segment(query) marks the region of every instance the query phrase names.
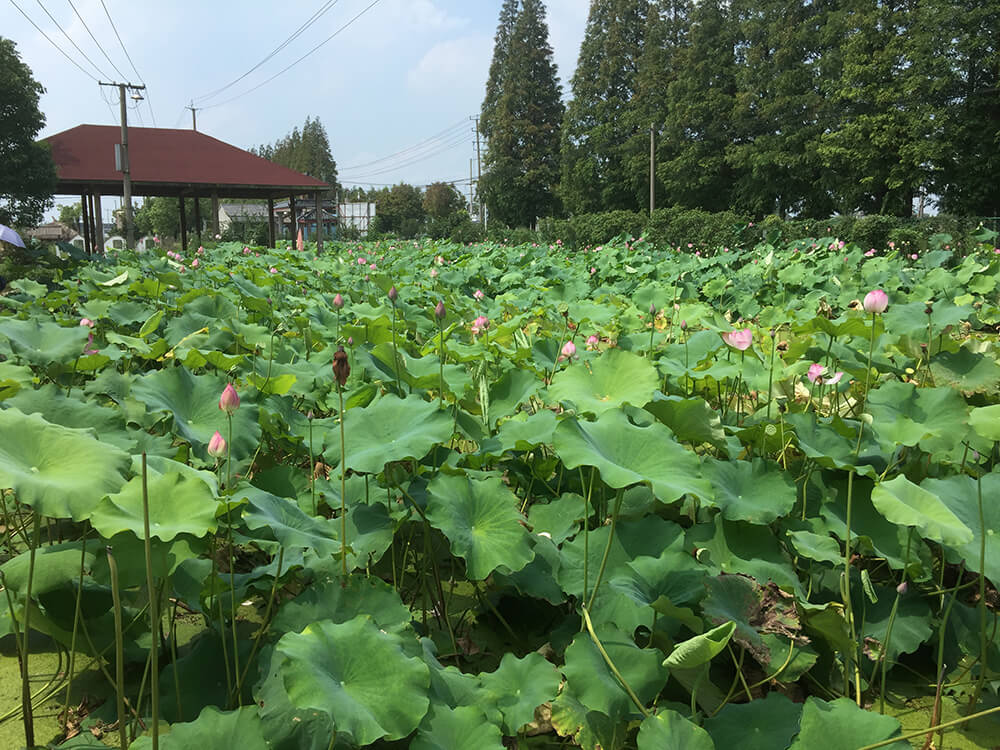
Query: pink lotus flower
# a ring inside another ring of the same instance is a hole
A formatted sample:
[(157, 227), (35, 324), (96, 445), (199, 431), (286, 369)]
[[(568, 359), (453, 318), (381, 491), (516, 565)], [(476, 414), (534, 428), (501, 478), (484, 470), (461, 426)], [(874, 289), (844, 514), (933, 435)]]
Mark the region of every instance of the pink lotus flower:
[(338, 292), (333, 299), (333, 304), (336, 308), (340, 309), (344, 306), (344, 301), (342, 295)]
[(219, 458), (225, 455), (227, 450), (227, 444), (225, 440), (222, 436), (219, 431), (216, 431), (210, 439), (207, 450), (208, 454), (214, 458)]
[(882, 289), (877, 289), (869, 292), (863, 299), (863, 310), (868, 313), (879, 314), (885, 311), (888, 305), (888, 296)]
[(198, 268), (199, 264), (199, 260), (200, 259), (196, 258), (192, 261), (191, 266), (193, 268)]
[(827, 385), (833, 385), (839, 383), (845, 373), (841, 371), (838, 371), (828, 378), (824, 379), (823, 383)]
[(723, 334), (723, 338), (726, 343), (740, 351), (745, 351), (752, 345), (753, 335), (751, 329), (739, 329)]
[(437, 277), (438, 276), (438, 272), (436, 268), (431, 268), (429, 272), (429, 274), (432, 279)]
[(79, 322), (79, 326), (84, 326), (92, 329), (95, 325), (93, 321), (87, 318), (81, 318)]
[(358, 265), (367, 265), (367, 259), (363, 257), (359, 257), (357, 260)]
[(232, 415), (240, 406), (240, 400), (236, 390), (232, 384), (227, 384), (220, 397), (219, 404), (219, 409), (225, 411), (228, 415)]
[(563, 346), (561, 350), (560, 359), (564, 358), (570, 360), (571, 360), (575, 357), (577, 349), (573, 341), (567, 341)]
[(245, 255), (249, 255), (250, 253), (250, 248), (248, 247), (244, 247), (243, 250), (243, 254)]
[(473, 297), (477, 300), (482, 300), (485, 296), (482, 290), (478, 289), (473, 293)]
[(200, 246), (197, 252), (198, 255), (204, 255), (204, 248)]
[(471, 328), (473, 335), (478, 335), (482, 331), (486, 330), (489, 326), (489, 320), (484, 316), (478, 316), (473, 322)]
[(586, 339), (586, 344), (588, 349), (596, 348), (599, 342), (599, 338), (595, 335), (591, 335)]
[(811, 383), (814, 383), (820, 379), (826, 368), (822, 364), (814, 363), (809, 368), (807, 375), (807, 377)]
[(271, 267), (268, 271), (272, 274), (277, 274), (278, 272), (276, 268), (277, 267)]

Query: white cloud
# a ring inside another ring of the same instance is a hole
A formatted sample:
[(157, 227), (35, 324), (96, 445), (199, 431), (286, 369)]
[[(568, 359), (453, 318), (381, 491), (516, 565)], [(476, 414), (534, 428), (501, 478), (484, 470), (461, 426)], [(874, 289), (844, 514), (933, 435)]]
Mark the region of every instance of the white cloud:
[(449, 40), (434, 45), (407, 74), (407, 81), (410, 88), (420, 92), (433, 91), (444, 93), (457, 98), (471, 89), (480, 90), (485, 83), (492, 53), (491, 39), (484, 35), (473, 35)]

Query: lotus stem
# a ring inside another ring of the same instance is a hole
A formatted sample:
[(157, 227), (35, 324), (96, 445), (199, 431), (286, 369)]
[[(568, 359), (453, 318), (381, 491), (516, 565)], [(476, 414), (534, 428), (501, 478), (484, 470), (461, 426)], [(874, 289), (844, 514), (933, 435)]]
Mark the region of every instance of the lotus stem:
[(888, 669), (889, 651), (894, 623), (897, 615), (899, 602), (901, 595), (897, 589), (896, 597), (893, 602), (887, 627), (880, 667), (880, 682), (879, 713), (884, 715), (886, 675)]
[(608, 667), (622, 686), (630, 698), (644, 717), (649, 718), (651, 714), (648, 709), (644, 706), (630, 685), (617, 668), (598, 637), (593, 627), (587, 607), (583, 607), (582, 612), (585, 626), (595, 646), (600, 653)]
[(159, 724), (159, 651), (160, 645), (159, 590), (154, 586), (149, 515), (148, 475), (146, 451), (142, 452), (142, 492), (144, 531), (144, 544), (146, 571), (146, 580), (149, 599), (151, 638), (150, 654), (152, 674), (151, 679), (152, 709), (152, 749), (158, 750)]
[(982, 474), (977, 477), (977, 489), (978, 509), (980, 525), (980, 573), (978, 579), (978, 590), (979, 598), (978, 605), (980, 617), (980, 672), (975, 689), (969, 703), (970, 710), (976, 705), (982, 692), (986, 677), (988, 640), (987, 635), (987, 617), (985, 587), (985, 563), (987, 530), (985, 524), (982, 489)]
[(66, 722), (64, 728), (69, 724), (70, 701), (72, 684), (74, 675), (76, 642), (81, 612), (82, 588), (85, 571), (86, 551), (86, 540), (89, 529), (89, 524), (85, 521), (82, 542), (80, 564), (78, 578), (78, 588), (75, 602), (74, 617), (69, 654), (68, 675), (65, 697)]
[(125, 710), (124, 675), (123, 631), (122, 626), (122, 611), (119, 584), (118, 568), (113, 553), (112, 549), (109, 545), (106, 549), (112, 588), (115, 630), (115, 655), (116, 665), (115, 686), (117, 699), (116, 704), (118, 719), (119, 740), (121, 748), (128, 748), (128, 742), (126, 733)]
[(443, 328), (440, 320), (438, 320), (439, 334), (439, 402), (443, 405), (444, 380), (443, 375), (443, 370), (445, 355), (444, 351)]
[(392, 334), (394, 361), (394, 367), (397, 391), (401, 397), (403, 394), (401, 388), (401, 381), (399, 369), (399, 359), (397, 343), (396, 323), (397, 311), (395, 300), (391, 302), (393, 311), (392, 320)]
[(237, 679), (237, 694), (240, 694), (243, 681), (245, 679), (250, 666), (258, 650), (262, 637), (269, 627), (278, 584), (281, 574), (283, 564), (284, 546), (280, 546), (277, 561), (277, 567), (263, 618), (261, 623), (261, 627), (255, 635), (250, 654), (242, 672)]
[(309, 466), (309, 472), (311, 499), (313, 514), (314, 517), (318, 515), (318, 510), (316, 501), (315, 486), (315, 463), (313, 445), (313, 414), (310, 409), (308, 421), (309, 425), (309, 455), (310, 459)]
[(586, 606), (587, 611), (592, 608), (595, 600), (606, 568), (614, 538), (617, 519), (624, 495), (624, 489), (619, 489), (616, 499), (612, 514), (608, 541), (607, 542), (593, 590)]
[[(342, 550), (342, 572), (343, 578), (342, 585), (346, 586), (348, 577), (347, 556), (346, 494), (346, 446), (345, 437), (343, 387), (337, 379), (337, 386), (340, 411), (339, 415), (341, 446), (340, 466), (341, 482), (341, 528)], [(395, 326), (394, 328), (394, 353), (395, 351)], [(397, 388), (398, 386), (398, 369), (397, 371)], [(395, 319), (395, 304), (394, 307), (393, 305)]]

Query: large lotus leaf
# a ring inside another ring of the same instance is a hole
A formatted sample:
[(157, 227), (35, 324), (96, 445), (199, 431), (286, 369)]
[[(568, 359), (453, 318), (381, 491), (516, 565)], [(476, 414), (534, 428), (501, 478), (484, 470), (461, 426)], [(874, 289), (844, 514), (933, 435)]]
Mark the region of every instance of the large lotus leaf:
[(704, 566), (697, 562), (684, 545), (684, 537), (679, 535), (657, 556), (639, 556), (626, 563), (625, 568), (609, 580), (609, 585), (642, 604), (654, 606), (663, 596), (674, 605), (683, 605), (701, 598), (704, 593), (704, 580), (707, 574)]
[(873, 428), (888, 454), (898, 445), (914, 446), (918, 444), (929, 453), (950, 451), (959, 446), (968, 432), (968, 407), (959, 393), (950, 387), (918, 388), (912, 383), (893, 381), (883, 385), (869, 394), (865, 408), (873, 416)]
[[(81, 562), (82, 542), (67, 542), (54, 545), (47, 545), (37, 548), (35, 556), (35, 566), (32, 582), (32, 595), (36, 597), (72, 585), (75, 591)], [(30, 553), (26, 551), (0, 565), (9, 589), (16, 594), (17, 599), (22, 600), (26, 592), (30, 563)], [(103, 545), (93, 538), (88, 544), (84, 562), (85, 568), (90, 569), (95, 559), (98, 548), (103, 549)]]
[(535, 534), (544, 534), (556, 545), (560, 545), (568, 538), (576, 533), (577, 527), (581, 522), (585, 513), (585, 500), (579, 495), (564, 492), (562, 496), (547, 503), (538, 502), (530, 506), (528, 515), (529, 523)]
[(322, 620), (343, 623), (351, 620), (360, 615), (367, 615), (380, 627), (386, 630), (397, 630), (410, 622), (410, 612), (403, 604), (397, 592), (388, 584), (376, 578), (367, 578), (352, 576), (345, 583), (340, 580), (327, 580), (311, 586), (294, 598), (281, 606), (272, 624), (272, 628), (277, 632), (300, 632), (310, 623)]
[(704, 465), (705, 474), (713, 486), (714, 494), (706, 499), (714, 506), (721, 508), (723, 516), (728, 520), (745, 521), (756, 524), (768, 524), (790, 512), (796, 501), (796, 488), (789, 476), (775, 463), (756, 458), (749, 461), (720, 461), (709, 457)]
[(19, 501), (32, 507), (39, 514), (53, 518), (71, 518), (78, 521), (88, 518), (103, 497), (120, 489), (125, 481), (124, 475), (130, 464), (129, 456), (115, 447), (97, 440), (91, 430), (73, 429), (51, 424), (38, 415), (26, 415), (16, 409), (0, 410), (0, 435), (6, 436), (0, 443), (0, 488), (13, 488)]
[(14, 407), (27, 414), (38, 414), (48, 421), (65, 427), (94, 430), (101, 441), (109, 443), (130, 453), (136, 442), (125, 430), (124, 416), (121, 411), (102, 406), (92, 401), (85, 401), (78, 397), (67, 397), (64, 390), (52, 384), (46, 384), (35, 390), (22, 390), (5, 402), (5, 407)]
[[(637, 738), (638, 750), (715, 750), (716, 746), (711, 737), (706, 731), (677, 712), (669, 709), (645, 718), (641, 724)], [(720, 745), (718, 747), (743, 747), (742, 742), (732, 746)]]
[(6, 337), (15, 358), (40, 367), (48, 367), (51, 363), (71, 364), (82, 354), (87, 342), (90, 331), (87, 327), (81, 326), (64, 327), (53, 322), (32, 318), (25, 320), (5, 317), (0, 319), (0, 337)]
[[(243, 750), (269, 750), (269, 747), (261, 735), (261, 720), (255, 707), (245, 707), (229, 712), (223, 712), (212, 706), (204, 707), (196, 721), (171, 725), (169, 733), (159, 736), (159, 746), (165, 750), (190, 750), (194, 748), (214, 748), (228, 747)], [(152, 747), (152, 739), (148, 736), (142, 736), (129, 747), (138, 750), (147, 750)]]
[(656, 393), (652, 401), (644, 407), (673, 431), (678, 440), (696, 445), (707, 443), (719, 446), (725, 442), (725, 434), (722, 428), (719, 413), (715, 410), (702, 398), (684, 398), (677, 396), (666, 396)]
[(546, 408), (533, 414), (519, 413), (501, 424), (496, 438), (481, 443), (481, 452), (500, 455), (505, 451), (524, 451), (538, 445), (551, 445), (553, 433), (557, 425), (556, 414)]
[[(269, 665), (264, 677), (255, 688), (254, 697), (258, 703), (263, 725), (263, 735), (271, 750), (329, 750), (331, 739), (336, 733), (332, 719), (325, 711), (293, 706), (281, 680), (281, 665), (285, 660), (274, 652), (274, 646), (266, 646), (261, 649), (260, 664)], [(338, 750), (342, 750), (344, 746), (342, 741), (333, 746)]]
[(814, 413), (786, 414), (785, 421), (793, 427), (798, 445), (805, 455), (813, 459), (822, 466), (829, 468), (846, 469), (854, 468), (857, 473), (874, 478), (884, 471), (886, 462), (868, 426), (864, 431), (859, 455), (855, 455), (858, 431), (858, 423), (846, 422), (837, 417), (830, 419), (816, 417)]
[(244, 485), (233, 495), (233, 499), (247, 498), (249, 505), (243, 517), (244, 521), (251, 530), (264, 529), (284, 546), (305, 548), (315, 550), (320, 556), (339, 555), (342, 547), (337, 531), (339, 520), (307, 516), (294, 501), (276, 496), (252, 486)]
[(793, 596), (782, 591), (772, 582), (763, 587), (747, 575), (721, 575), (707, 581), (708, 594), (702, 603), (703, 615), (712, 622), (719, 623), (728, 621), (735, 623), (736, 629), (734, 640), (744, 647), (763, 665), (768, 665), (772, 657), (762, 637), (764, 633), (778, 634), (791, 638), (798, 638), (801, 628)]
[[(983, 523), (979, 516), (979, 491), (976, 480), (965, 476), (954, 476), (943, 479), (925, 479), (920, 486), (935, 495), (973, 532), (973, 538), (964, 544), (952, 545), (950, 554), (957, 559), (964, 559), (966, 569), (975, 572), (983, 572), (995, 585), (1000, 584), (1000, 541), (997, 536), (1000, 525), (1000, 502), (996, 502), (1000, 494), (1000, 474), (993, 472), (982, 477)], [(986, 535), (985, 554), (985, 567), (981, 570), (981, 544), (984, 531)]]
[[(927, 599), (919, 596), (901, 596), (893, 619), (893, 607), (896, 597), (896, 589), (875, 584), (874, 589), (878, 601), (874, 603), (861, 601), (865, 594), (857, 587), (851, 591), (855, 597), (854, 606), (864, 608), (865, 614), (861, 636), (866, 647), (865, 651), (873, 661), (885, 654), (891, 667), (901, 653), (915, 653), (932, 635), (932, 613)], [(887, 655), (885, 650), (890, 618), (894, 620)]]
[[(806, 699), (801, 718), (801, 731), (789, 750), (814, 750), (819, 747), (825, 750), (852, 750), (889, 739), (900, 731), (900, 724), (897, 719), (860, 708), (854, 701), (848, 698), (841, 698), (828, 702), (810, 696)], [(909, 750), (911, 745), (901, 740), (885, 746), (887, 750)]]
[(585, 364), (579, 363), (569, 364), (556, 374), (549, 389), (550, 396), (557, 401), (571, 403), (578, 413), (593, 413), (598, 415), (627, 403), (640, 407), (650, 401), (659, 384), (659, 379), (655, 369), (648, 359), (619, 349), (611, 349), (602, 356)]
[(924, 538), (951, 546), (967, 545), (974, 537), (972, 530), (960, 519), (933, 493), (911, 482), (902, 474), (893, 479), (877, 484), (872, 491), (871, 497), (874, 507), (889, 521), (900, 526), (911, 526), (916, 528)]
[(569, 689), (563, 691), (551, 706), (551, 724), (560, 736), (572, 738), (575, 744), (584, 750), (624, 750), (627, 733), (627, 726), (623, 716), (613, 718), (599, 711), (591, 710), (577, 699)]
[(936, 354), (931, 358), (930, 368), (936, 385), (952, 387), (964, 392), (988, 392), (995, 391), (1000, 377), (1000, 366), (994, 357), (988, 354), (970, 351), (967, 345), (955, 352), (942, 351)]
[[(201, 537), (217, 527), (216, 514), (219, 504), (210, 487), (199, 478), (175, 472), (149, 477), (147, 484), (149, 512), (149, 535), (168, 542), (180, 533)], [(109, 538), (123, 531), (129, 531), (144, 539), (144, 523), (141, 475), (130, 480), (119, 493), (105, 497), (91, 515), (91, 523), (102, 536)]]
[(978, 435), (989, 440), (996, 441), (1000, 441), (1000, 404), (994, 404), (994, 405), (976, 408), (972, 410), (969, 416), (969, 424)]
[(500, 565), (511, 573), (520, 570), (532, 559), (533, 554), (518, 506), (518, 500), (499, 478), (475, 479), (462, 475), (449, 475), (441, 473), (428, 484), (428, 499), (426, 514), (430, 523), (448, 538), (454, 554), (466, 560), (468, 578), (481, 581)]
[(788, 747), (799, 730), (802, 707), (777, 691), (769, 692), (765, 698), (741, 704), (729, 703), (717, 714), (705, 720), (704, 727), (719, 748), (739, 748), (743, 750), (782, 750)]
[(409, 746), (410, 750), (504, 750), (500, 728), (487, 721), (481, 708), (473, 706), (461, 706), (453, 709), (432, 708), (423, 722), (415, 738)]
[(369, 617), (360, 616), (344, 623), (321, 621), (306, 627), (301, 634), (287, 633), (278, 642), (275, 653), (286, 657), (278, 670), (292, 705), (324, 711), (332, 718), (337, 731), (349, 734), (358, 745), (366, 745), (383, 738), (394, 740), (402, 739), (416, 729), (428, 708), (429, 669), (420, 658), (406, 656), (399, 636), (381, 631)]
[[(411, 395), (403, 399), (393, 396), (386, 396), (367, 407), (347, 409), (344, 423), (347, 467), (358, 472), (374, 474), (381, 472), (386, 463), (408, 459), (420, 459), (436, 445), (449, 439), (452, 435), (453, 419), (449, 412), (443, 411), (438, 403), (426, 401), (418, 396)], [(335, 427), (336, 435), (327, 435), (325, 443), (328, 447), (325, 454), (327, 462), (333, 465), (339, 463), (340, 453), (339, 427)]]
[[(635, 707), (600, 653), (587, 632), (577, 634), (565, 653), (565, 663), (562, 670), (573, 693), (583, 705), (611, 716), (622, 716), (636, 711)], [(668, 672), (662, 665), (663, 654), (656, 648), (640, 649), (629, 636), (614, 628), (600, 628), (597, 632), (604, 648), (617, 668), (642, 702), (646, 705), (660, 692), (667, 680)]]
[(499, 419), (510, 416), (516, 412), (519, 406), (528, 402), (530, 398), (541, 386), (541, 382), (534, 373), (529, 370), (515, 368), (507, 371), (489, 390), (489, 416), (491, 424), (494, 427)]
[(736, 629), (736, 625), (733, 621), (720, 625), (705, 633), (697, 635), (676, 645), (674, 649), (664, 662), (664, 666), (676, 669), (692, 669), (706, 664), (725, 648)]
[(552, 700), (558, 691), (560, 676), (558, 670), (540, 654), (533, 652), (520, 659), (508, 652), (504, 655), (498, 668), (493, 673), (481, 673), (480, 678), (483, 690), (477, 699), (480, 704), (498, 709), (502, 714), (504, 735), (516, 736), (520, 728), (534, 719), (535, 709), (542, 704)]
[[(176, 366), (151, 373), (136, 380), (132, 387), (132, 396), (144, 402), (148, 410), (168, 412), (172, 415), (174, 432), (191, 444), (205, 463), (215, 463), (207, 454), (207, 445), (217, 430), (228, 440), (227, 414), (219, 409), (219, 398), (226, 384), (225, 378), (209, 375), (194, 375), (184, 367)], [(251, 458), (257, 447), (261, 435), (257, 406), (245, 400), (232, 416), (232, 441), (230, 447), (235, 467)]]
[(660, 423), (653, 422), (644, 428), (633, 424), (622, 410), (607, 411), (595, 422), (585, 422), (575, 419), (566, 419), (556, 428), (553, 439), (555, 448), (567, 469), (583, 466), (594, 466), (599, 470), (603, 481), (613, 488), (623, 488), (636, 483), (649, 483), (660, 500), (669, 504), (687, 493), (705, 497), (711, 496), (710, 486), (701, 476), (699, 458), (678, 443), (669, 429)]

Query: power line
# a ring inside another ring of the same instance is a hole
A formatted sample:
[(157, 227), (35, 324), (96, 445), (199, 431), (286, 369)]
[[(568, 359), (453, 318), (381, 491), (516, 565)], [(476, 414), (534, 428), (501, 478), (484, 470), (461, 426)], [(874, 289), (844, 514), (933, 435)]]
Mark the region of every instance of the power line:
[(98, 41), (82, 16), (74, 5), (72, 0), (68, 0), (70, 6), (95, 44), (121, 79), (125, 79), (126, 77), (115, 64), (109, 56), (103, 47)]
[(13, 5), (30, 24), (54, 47), (71, 63), (92, 80), (97, 81), (100, 80), (83, 68), (77, 61), (72, 58), (57, 44), (36, 24), (14, 0), (9, 0)]
[(452, 133), (465, 126), (465, 121), (462, 120), (437, 134), (414, 145), (401, 150), (388, 156), (377, 159), (373, 161), (342, 168), (342, 171), (348, 172), (367, 167), (386, 161), (405, 154), (410, 151), (417, 150), (430, 143)]
[(218, 89), (207, 94), (195, 97), (192, 101), (209, 99), (228, 89), (261, 67), (300, 35), (340, 0), (326, 0), (328, 1), (283, 42), (263, 59), (236, 79)]
[(107, 77), (105, 73), (92, 61), (66, 32), (42, 3), (41, 0), (35, 0), (39, 6), (55, 25), (62, 34), (83, 57), (98, 73), (101, 77)]
[[(139, 73), (118, 31), (105, 2), (105, 0), (101, 0), (101, 4), (117, 39), (133, 71), (141, 83), (145, 88), (145, 82), (143, 78)], [(147, 104), (149, 107), (154, 126), (156, 126), (156, 118), (150, 100), (148, 88), (146, 88), (146, 96)]]
[(468, 133), (462, 133), (457, 138), (441, 144), (433, 150), (425, 154), (404, 160), (404, 161), (382, 168), (358, 175), (354, 175), (354, 177), (377, 176), (411, 166), (436, 156), (459, 146), (472, 143)]
[(370, 4), (332, 34), (313, 48), (308, 52), (280, 71), (256, 86), (246, 91), (231, 98), (215, 104), (204, 107), (202, 109), (209, 109), (225, 105), (257, 90), (286, 72), (308, 57), (352, 25), (375, 6), (381, 2), (381, 0), (374, 0)]

